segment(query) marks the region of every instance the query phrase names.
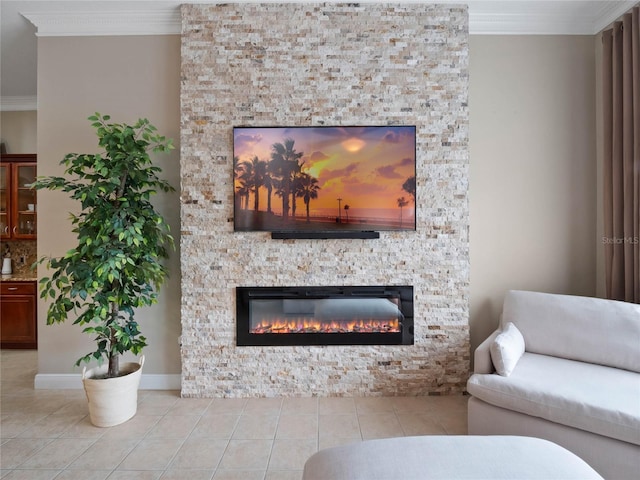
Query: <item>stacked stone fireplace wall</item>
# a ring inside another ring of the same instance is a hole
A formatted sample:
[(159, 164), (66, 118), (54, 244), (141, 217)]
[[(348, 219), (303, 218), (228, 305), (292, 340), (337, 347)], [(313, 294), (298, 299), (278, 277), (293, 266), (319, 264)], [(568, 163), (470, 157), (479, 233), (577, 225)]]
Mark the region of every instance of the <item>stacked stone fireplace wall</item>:
[[(414, 4), (265, 4), (183, 5), (181, 125), (182, 396), (190, 397), (413, 395), (461, 393), (469, 373), (468, 99), (468, 22), (466, 6)], [(233, 232), (233, 126), (388, 125), (416, 125), (417, 165), (416, 232), (383, 232), (376, 240), (272, 240), (269, 233)], [(235, 286), (297, 286), (301, 285), (414, 285), (415, 346), (236, 347), (235, 341)]]

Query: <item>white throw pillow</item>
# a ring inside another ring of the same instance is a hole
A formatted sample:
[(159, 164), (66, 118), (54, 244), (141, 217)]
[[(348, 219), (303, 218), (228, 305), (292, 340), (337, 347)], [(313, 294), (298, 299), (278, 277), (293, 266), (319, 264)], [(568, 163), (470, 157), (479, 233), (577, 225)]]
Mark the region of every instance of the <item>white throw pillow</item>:
[(490, 347), (491, 358), (498, 374), (502, 376), (510, 376), (518, 361), (525, 351), (525, 346), (524, 339), (521, 333), (513, 323), (509, 322), (503, 330), (495, 339)]

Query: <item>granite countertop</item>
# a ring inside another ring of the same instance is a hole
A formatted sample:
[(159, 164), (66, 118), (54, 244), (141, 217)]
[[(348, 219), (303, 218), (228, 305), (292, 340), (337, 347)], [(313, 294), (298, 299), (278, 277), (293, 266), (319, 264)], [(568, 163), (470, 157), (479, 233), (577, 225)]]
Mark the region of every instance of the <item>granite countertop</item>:
[(34, 282), (38, 281), (36, 272), (32, 271), (30, 269), (22, 272), (16, 272), (10, 275), (4, 275), (4, 274), (0, 276), (0, 282)]

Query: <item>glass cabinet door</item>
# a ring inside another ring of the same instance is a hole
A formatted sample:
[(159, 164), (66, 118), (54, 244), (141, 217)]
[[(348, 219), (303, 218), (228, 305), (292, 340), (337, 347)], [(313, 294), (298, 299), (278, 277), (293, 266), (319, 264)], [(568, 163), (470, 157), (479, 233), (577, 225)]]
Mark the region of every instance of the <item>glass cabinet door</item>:
[(11, 226), (9, 220), (9, 214), (11, 206), (10, 203), (9, 178), (9, 165), (0, 165), (0, 238), (9, 238)]
[(15, 197), (13, 234), (14, 238), (36, 238), (37, 228), (37, 212), (36, 191), (32, 186), (36, 178), (36, 165), (31, 163), (29, 164), (21, 164), (19, 163), (14, 165), (14, 177), (13, 182), (15, 190)]

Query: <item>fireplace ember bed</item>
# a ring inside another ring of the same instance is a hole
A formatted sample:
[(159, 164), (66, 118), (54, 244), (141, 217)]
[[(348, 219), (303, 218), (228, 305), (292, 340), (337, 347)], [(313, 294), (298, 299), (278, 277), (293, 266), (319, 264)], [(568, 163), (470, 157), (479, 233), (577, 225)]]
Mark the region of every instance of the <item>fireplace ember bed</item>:
[(236, 306), (237, 346), (318, 345), (413, 345), (413, 286), (332, 286), (328, 287), (237, 287), (236, 292)]

